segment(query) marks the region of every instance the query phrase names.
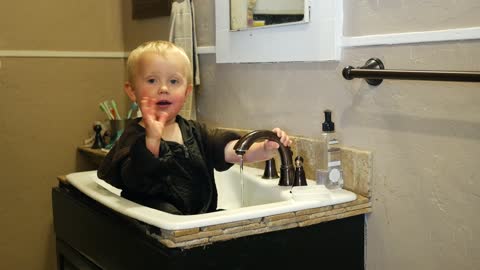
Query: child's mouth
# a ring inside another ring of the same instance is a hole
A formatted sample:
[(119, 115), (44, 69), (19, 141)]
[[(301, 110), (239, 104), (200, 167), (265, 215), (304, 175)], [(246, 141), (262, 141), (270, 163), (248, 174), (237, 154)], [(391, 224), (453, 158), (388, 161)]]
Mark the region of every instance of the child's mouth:
[(156, 104), (160, 106), (164, 106), (172, 104), (171, 103), (171, 102), (164, 100), (162, 100), (156, 103)]

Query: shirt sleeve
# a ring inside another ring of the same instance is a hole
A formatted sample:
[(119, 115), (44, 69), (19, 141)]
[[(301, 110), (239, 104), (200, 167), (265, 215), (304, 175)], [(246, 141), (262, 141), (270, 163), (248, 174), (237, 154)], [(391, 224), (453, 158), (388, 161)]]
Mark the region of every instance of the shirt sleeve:
[(145, 193), (153, 194), (162, 192), (162, 188), (166, 188), (166, 185), (162, 182), (167, 172), (167, 168), (171, 167), (171, 159), (168, 153), (162, 154), (162, 145), (165, 150), (165, 142), (162, 140), (160, 151), (161, 156), (157, 158), (146, 148), (145, 141), (145, 137), (143, 133), (133, 132), (129, 134), (124, 133), (125, 137), (121, 138), (110, 151), (102, 162), (97, 173), (98, 177), (106, 181), (116, 187), (122, 189), (127, 189), (132, 192)]
[(234, 132), (217, 129), (209, 129), (207, 131), (206, 150), (207, 154), (207, 158), (213, 168), (218, 171), (224, 171), (229, 169), (233, 164), (225, 161), (225, 148), (228, 143), (232, 141), (240, 138), (240, 135)]

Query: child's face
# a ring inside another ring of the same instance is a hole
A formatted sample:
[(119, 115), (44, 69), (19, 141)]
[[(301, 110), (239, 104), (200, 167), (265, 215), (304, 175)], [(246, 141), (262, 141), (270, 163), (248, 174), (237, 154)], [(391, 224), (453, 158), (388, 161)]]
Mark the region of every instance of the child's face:
[(154, 99), (156, 104), (155, 109), (156, 113), (164, 112), (168, 113), (168, 120), (174, 120), (176, 116), (181, 110), (188, 95), (192, 89), (192, 86), (188, 84), (185, 74), (185, 62), (182, 55), (174, 52), (168, 53), (162, 56), (152, 52), (148, 52), (140, 57), (135, 74), (134, 81), (126, 84), (126, 91), (132, 101), (140, 102), (144, 97), (148, 97)]

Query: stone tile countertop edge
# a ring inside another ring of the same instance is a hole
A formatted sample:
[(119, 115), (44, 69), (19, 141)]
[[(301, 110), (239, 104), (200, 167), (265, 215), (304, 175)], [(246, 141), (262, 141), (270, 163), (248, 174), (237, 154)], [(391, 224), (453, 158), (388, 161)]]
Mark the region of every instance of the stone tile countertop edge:
[(309, 209), (292, 212), (248, 220), (247, 220), (189, 229), (172, 231), (162, 229), (160, 234), (151, 233), (150, 236), (157, 239), (161, 243), (170, 248), (185, 248), (185, 249), (212, 244), (219, 241), (225, 241), (236, 238), (276, 231), (308, 226), (321, 223), (363, 214), (371, 213), (372, 209), (370, 199), (362, 196), (358, 195), (356, 200), (351, 202), (330, 206)]

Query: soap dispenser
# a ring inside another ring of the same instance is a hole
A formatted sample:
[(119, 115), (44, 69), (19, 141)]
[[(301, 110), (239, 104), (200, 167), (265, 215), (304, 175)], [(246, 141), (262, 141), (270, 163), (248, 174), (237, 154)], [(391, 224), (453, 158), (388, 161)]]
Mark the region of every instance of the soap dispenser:
[(100, 149), (104, 147), (105, 145), (104, 141), (101, 134), (102, 128), (101, 124), (99, 123), (95, 123), (94, 127), (93, 125), (93, 129), (95, 132), (95, 139), (93, 144), (91, 148), (94, 149)]
[(325, 187), (330, 189), (343, 188), (343, 180), (341, 162), (341, 149), (339, 146), (339, 141), (337, 137), (337, 133), (335, 131), (335, 125), (331, 117), (333, 113), (329, 110), (324, 110), (324, 121), (322, 125), (322, 136), (321, 140), (322, 150), (321, 148), (322, 155), (321, 164), (319, 170), (317, 170), (317, 183), (325, 185)]

